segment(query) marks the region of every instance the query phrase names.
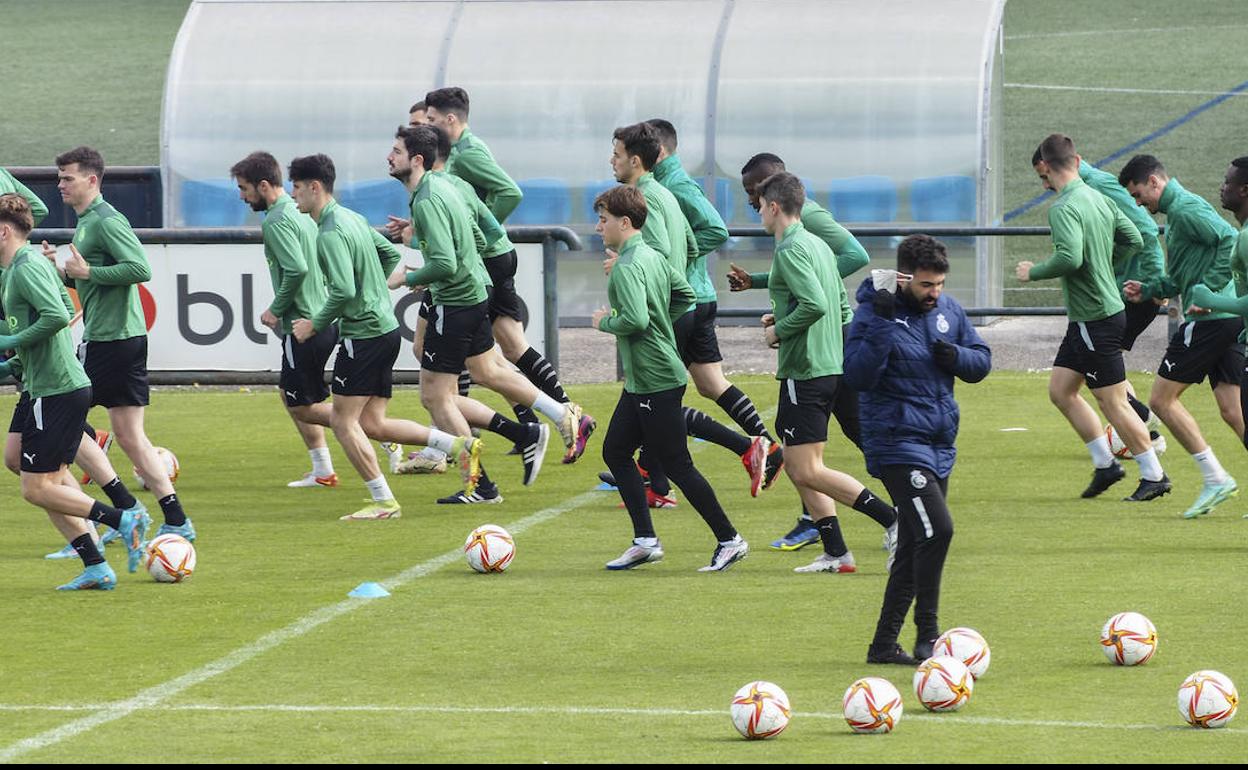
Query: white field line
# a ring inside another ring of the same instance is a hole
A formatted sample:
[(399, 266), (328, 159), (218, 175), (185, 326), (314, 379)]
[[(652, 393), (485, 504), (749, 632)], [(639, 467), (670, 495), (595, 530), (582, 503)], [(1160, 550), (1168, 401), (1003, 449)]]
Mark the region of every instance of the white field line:
[[(222, 712), (233, 713), (316, 713), (517, 715), (526, 716), (631, 716), (654, 717), (712, 717), (725, 720), (728, 716), (728, 709), (696, 709), (553, 706), (549, 707), (515, 706), (488, 707), (441, 705), (331, 705), (253, 704), (234, 705), (202, 703), (158, 705), (160, 711)], [(903, 721), (915, 719), (936, 724), (1082, 729), (1145, 731), (1178, 731), (1191, 729), (1177, 723), (1168, 725), (1062, 720), (1038, 720), (984, 717), (955, 714), (935, 714), (910, 711), (903, 716)], [(38, 705), (0, 704), (0, 712), (84, 711), (108, 708), (108, 704), (80, 705)], [(794, 711), (793, 718), (832, 720), (843, 719), (840, 713)], [(1248, 729), (1223, 728), (1218, 732), (1248, 735)]]
[[(314, 611), (297, 620), (186, 674), (143, 690), (131, 698), (94, 707), (89, 714), (31, 737), (20, 740), (0, 750), (0, 763), (8, 763), (21, 756), (62, 742), (140, 710), (161, 707), (165, 701), (191, 688), (252, 660), (262, 654), (309, 633), (322, 625), (369, 605), (369, 599), (348, 599)], [(511, 533), (517, 534), (582, 506), (600, 497), (600, 493), (591, 490), (505, 526)], [(386, 589), (392, 591), (405, 584), (428, 575), (463, 558), (462, 549), (457, 548), (412, 567), (381, 582)]]
[(1041, 90), (1089, 92), (1104, 93), (1158, 95), (1179, 95), (1218, 96), (1227, 95), (1233, 97), (1243, 97), (1248, 96), (1248, 92), (1239, 92), (1228, 95), (1225, 91), (1209, 90), (1153, 89), (1145, 88), (1074, 86), (1055, 84), (1005, 83), (1005, 88)]
[(1096, 30), (1077, 30), (1041, 33), (1027, 33), (1003, 36), (1006, 41), (1016, 40), (1074, 37), (1144, 33), (1169, 33), (1179, 31), (1217, 30), (1248, 29), (1248, 25), (1233, 25), (1172, 26), (1168, 27), (1104, 29)]

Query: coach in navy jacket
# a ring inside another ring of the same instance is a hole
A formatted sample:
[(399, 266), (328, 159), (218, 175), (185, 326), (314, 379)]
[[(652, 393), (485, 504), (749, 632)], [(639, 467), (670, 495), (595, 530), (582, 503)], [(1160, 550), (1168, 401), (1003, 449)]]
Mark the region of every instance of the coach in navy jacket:
[[(844, 380), (860, 393), (859, 406), (863, 449), (869, 473), (883, 481), (898, 512), (898, 543), (874, 640), (868, 652), (868, 662), (913, 664), (930, 656), (939, 630), (937, 615), (941, 574), (954, 530), (945, 500), (948, 482), (955, 461), (959, 411), (953, 395), (954, 377), (973, 383), (985, 379), (991, 368), (991, 352), (967, 319), (961, 305), (942, 292), (949, 267), (945, 246), (929, 236), (917, 235), (905, 239), (898, 248), (898, 272), (913, 275), (894, 291), (877, 290), (871, 277), (857, 291), (858, 304), (845, 347)], [(898, 637), (912, 599), (917, 635), (913, 658), (897, 644)]]

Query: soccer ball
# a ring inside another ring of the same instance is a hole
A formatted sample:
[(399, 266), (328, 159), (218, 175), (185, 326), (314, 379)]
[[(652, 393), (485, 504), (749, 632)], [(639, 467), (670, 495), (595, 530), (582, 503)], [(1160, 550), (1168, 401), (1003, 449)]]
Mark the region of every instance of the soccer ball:
[(791, 710), (789, 700), (785, 692), (778, 686), (773, 683), (759, 680), (751, 682), (740, 688), (734, 696), (731, 705), (731, 716), (734, 726), (741, 735), (750, 740), (771, 738), (782, 732), (788, 726), (791, 716)]
[(843, 698), (843, 715), (852, 730), (856, 733), (890, 733), (901, 719), (904, 709), (900, 693), (892, 683), (879, 677), (865, 677), (854, 682), (847, 690)]
[(1157, 650), (1158, 640), (1154, 625), (1143, 615), (1133, 612), (1124, 612), (1111, 617), (1105, 624), (1101, 633), (1101, 643), (1103, 652), (1110, 661), (1118, 665), (1139, 665), (1148, 661)]
[(935, 712), (956, 711), (963, 707), (971, 697), (975, 681), (968, 668), (960, 659), (947, 655), (937, 655), (921, 663), (915, 673), (913, 681), (916, 695), (925, 708)]
[(503, 528), (497, 525), (487, 524), (472, 531), (465, 542), (464, 549), (465, 558), (472, 569), (480, 573), (501, 572), (507, 569), (515, 554), (515, 545), (512, 536)]
[(1178, 692), (1178, 708), (1181, 715), (1191, 727), (1214, 728), (1222, 727), (1232, 719), (1237, 710), (1238, 696), (1235, 686), (1229, 678), (1219, 672), (1211, 670), (1201, 670), (1190, 675), (1182, 684)]
[(192, 543), (177, 534), (165, 534), (157, 537), (148, 543), (144, 562), (149, 573), (157, 582), (168, 583), (183, 582), (191, 576), (196, 565), (196, 553)]
[(1111, 452), (1114, 457), (1121, 459), (1129, 459), (1134, 456), (1127, 447), (1118, 433), (1112, 425), (1106, 425), (1105, 432)]
[[(175, 482), (179, 476), (180, 470), (180, 466), (177, 458), (171, 451), (163, 447), (155, 447), (156, 454), (166, 469), (170, 482)], [(134, 467), (133, 474), (135, 479), (141, 489), (148, 490), (149, 486), (137, 467)]]
[(975, 630), (963, 627), (957, 627), (944, 632), (937, 640), (934, 646), (934, 655), (945, 655), (954, 657), (962, 661), (975, 679), (982, 677), (989, 668), (991, 657), (990, 649), (985, 639)]

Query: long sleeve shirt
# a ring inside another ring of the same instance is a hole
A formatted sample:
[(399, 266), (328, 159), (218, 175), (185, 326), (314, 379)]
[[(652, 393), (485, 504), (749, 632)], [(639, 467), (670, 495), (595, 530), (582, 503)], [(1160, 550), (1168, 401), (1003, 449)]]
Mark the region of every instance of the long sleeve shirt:
[(1085, 161), (1081, 161), (1079, 167), (1080, 178), (1090, 187), (1109, 198), (1137, 228), (1143, 241), (1140, 251), (1132, 257), (1115, 263), (1116, 278), (1120, 288), (1126, 280), (1135, 280), (1144, 283), (1156, 280), (1164, 271), (1164, 256), (1159, 237), (1159, 228), (1151, 215), (1134, 200), (1113, 174), (1098, 169)]
[(317, 257), (317, 245), (318, 227), (311, 217), (300, 212), (291, 197), (283, 193), (268, 210), (261, 225), (265, 256), (275, 296), (268, 309), (279, 319), (283, 333), (290, 335), (293, 321), (300, 318), (312, 319), (325, 302), (326, 290)]
[[(1165, 236), (1167, 251), (1166, 272), (1155, 281), (1144, 284), (1143, 293), (1146, 298), (1158, 298), (1179, 295), (1182, 300), (1182, 310), (1187, 311), (1189, 293), (1194, 286), (1203, 284), (1216, 295), (1231, 299), (1236, 296), (1232, 273), (1232, 253), (1235, 247), (1235, 231), (1204, 198), (1185, 190), (1175, 178), (1167, 182), (1159, 200), (1159, 210), (1166, 215), (1167, 230)], [(1184, 318), (1189, 321), (1204, 321), (1233, 317), (1231, 313), (1216, 312)]]
[[(691, 259), (696, 259), (697, 247), (693, 232), (674, 195), (655, 179), (652, 173), (647, 172), (638, 179), (636, 185), (647, 202), (647, 217), (642, 229), (642, 237), (648, 245), (665, 257), (675, 270), (687, 276)], [(689, 310), (696, 304), (696, 300), (690, 303)]]
[(717, 296), (706, 266), (706, 256), (727, 242), (729, 235), (726, 225), (699, 185), (685, 172), (677, 155), (671, 155), (657, 163), (652, 171), (655, 180), (672, 193), (692, 232), (696, 249), (696, 256), (687, 263), (686, 276), (696, 295), (698, 304), (717, 301)]
[(17, 352), (22, 364), (21, 374), (27, 392), (34, 398), (59, 395), (91, 385), (75, 353), (73, 339), (68, 329), (71, 313), (65, 302), (65, 292), (60, 277), (52, 263), (27, 244), (18, 250), (9, 266), (0, 276), (0, 292), (6, 313), (6, 333), (17, 336)]
[(371, 227), (363, 217), (331, 200), (320, 212), (316, 250), (327, 293), (325, 302), (311, 319), (314, 328), (318, 333), (338, 321), (342, 338), (368, 339), (384, 335), (398, 327), (386, 280), (401, 260), (400, 252)]
[(481, 276), (484, 272), (473, 231), (472, 215), (452, 183), (441, 174), (425, 173), (411, 196), (411, 207), (414, 241), (411, 245), (421, 251), (424, 263), (420, 269), (406, 273), (406, 281), (409, 286), (426, 286), (431, 289), (435, 305), (470, 306), (486, 301), (487, 293)]
[[(1248, 283), (1243, 278), (1248, 275), (1248, 222), (1245, 222), (1238, 233), (1232, 259), (1232, 271), (1236, 278), (1236, 291), (1238, 295), (1234, 298), (1226, 296), (1225, 292), (1214, 293), (1210, 288), (1203, 284), (1194, 285), (1185, 297), (1185, 308), (1192, 305), (1224, 313), (1229, 313), (1242, 316), (1248, 322)], [(1240, 336), (1241, 343), (1248, 338), (1248, 326)]]
[(776, 378), (803, 380), (842, 373), (843, 355), (842, 325), (839, 310), (843, 301), (844, 288), (835, 268), (833, 257), (826, 243), (805, 229), (800, 220), (786, 228), (776, 248), (767, 284), (775, 320), (775, 331), (780, 343)]
[(501, 225), (520, 203), (523, 197), (521, 190), (495, 160), (487, 145), (465, 128), (460, 138), (453, 146), (445, 167), (446, 172), (458, 176), (471, 184)]
[(49, 211), (47, 207), (30, 189), (25, 186), (4, 168), (0, 168), (0, 195), (14, 193), (21, 195), (29, 204), (32, 211), (34, 224), (37, 226), (47, 215)]
[(114, 341), (146, 335), (147, 331), (138, 291), (138, 284), (151, 280), (151, 269), (144, 250), (126, 218), (98, 195), (95, 200), (80, 214), (73, 239), (74, 245), (91, 268), (89, 278), (73, 280), (83, 308), (84, 339), (88, 341)]

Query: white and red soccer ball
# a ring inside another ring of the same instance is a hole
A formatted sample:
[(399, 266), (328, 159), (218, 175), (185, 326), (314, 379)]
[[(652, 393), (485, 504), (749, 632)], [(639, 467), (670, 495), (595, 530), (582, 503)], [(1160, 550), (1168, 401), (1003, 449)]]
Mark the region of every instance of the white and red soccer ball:
[(778, 686), (770, 682), (760, 680), (747, 683), (737, 691), (731, 703), (731, 717), (734, 726), (743, 737), (753, 740), (769, 739), (784, 731), (791, 718), (791, 707), (786, 693)]
[(515, 554), (515, 543), (511, 535), (503, 528), (497, 525), (487, 524), (473, 530), (469, 535), (464, 546), (465, 559), (472, 569), (480, 573), (502, 572), (507, 569)]
[(196, 566), (196, 553), (192, 543), (177, 534), (165, 534), (155, 538), (148, 543), (144, 558), (144, 563), (149, 573), (157, 582), (168, 583), (183, 582), (192, 575)]
[(1222, 673), (1211, 670), (1200, 670), (1188, 676), (1179, 688), (1177, 702), (1179, 713), (1189, 725), (1206, 729), (1222, 727), (1230, 721), (1237, 711), (1238, 693), (1232, 681)]
[(1158, 646), (1158, 639), (1155, 627), (1147, 617), (1135, 612), (1124, 612), (1111, 617), (1105, 624), (1101, 633), (1100, 644), (1104, 653), (1109, 660), (1117, 665), (1132, 666), (1146, 663), (1156, 651)]
[(963, 662), (976, 680), (982, 677), (988, 670), (991, 659), (990, 648), (983, 636), (973, 629), (962, 627), (957, 627), (946, 631), (938, 637), (933, 648), (933, 656), (945, 655), (953, 657)]
[(937, 712), (956, 711), (962, 708), (969, 700), (972, 694), (975, 681), (966, 665), (960, 659), (947, 655), (937, 655), (921, 663), (915, 672), (913, 682), (916, 696), (926, 709)]
[(877, 677), (864, 677), (854, 682), (847, 690), (843, 698), (843, 717), (855, 733), (890, 733), (900, 720), (904, 711), (901, 695), (893, 684), (887, 680)]

